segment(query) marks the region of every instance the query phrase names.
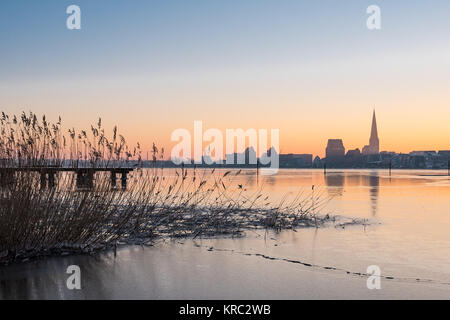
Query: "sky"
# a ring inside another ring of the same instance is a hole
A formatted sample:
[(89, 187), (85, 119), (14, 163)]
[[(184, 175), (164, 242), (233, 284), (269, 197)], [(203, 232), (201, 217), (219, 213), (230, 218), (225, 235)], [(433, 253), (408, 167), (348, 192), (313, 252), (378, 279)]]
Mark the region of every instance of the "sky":
[[(372, 110), (376, 109), (381, 150), (403, 152), (426, 150), (450, 149), (450, 61), (449, 20), (450, 4), (448, 0), (424, 1), (389, 1), (214, 0), (141, 0), (49, 1), (16, 0), (0, 2), (0, 110), (13, 115), (29, 110), (55, 120), (61, 115), (65, 127), (88, 128), (101, 117), (107, 129), (117, 125), (130, 143), (140, 142), (143, 150), (150, 149), (153, 142), (168, 149), (175, 143), (170, 141), (171, 133), (180, 127), (193, 131), (194, 120), (202, 120), (204, 128), (233, 129), (280, 129), (280, 153), (310, 153), (323, 156), (328, 138), (342, 138), (346, 149), (361, 148), (369, 141)], [(76, 3), (81, 9), (81, 30), (69, 30), (66, 26), (66, 7)], [(366, 27), (367, 7), (373, 3), (381, 7), (381, 30), (370, 30)]]

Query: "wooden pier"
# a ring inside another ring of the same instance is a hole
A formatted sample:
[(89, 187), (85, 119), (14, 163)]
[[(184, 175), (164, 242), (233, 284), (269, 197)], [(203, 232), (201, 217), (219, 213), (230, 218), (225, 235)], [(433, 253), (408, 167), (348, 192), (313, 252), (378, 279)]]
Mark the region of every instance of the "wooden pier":
[(36, 172), (40, 174), (40, 182), (41, 188), (51, 187), (55, 187), (55, 177), (60, 172), (74, 172), (76, 175), (76, 181), (77, 187), (83, 188), (93, 188), (94, 176), (96, 172), (110, 172), (110, 177), (109, 177), (112, 187), (116, 187), (117, 183), (117, 175), (120, 175), (122, 188), (126, 188), (127, 184), (128, 174), (134, 170), (134, 168), (104, 168), (100, 167), (94, 168), (77, 168), (55, 167), (49, 166), (47, 167), (0, 167), (0, 180), (2, 185), (7, 184), (13, 181), (15, 172)]

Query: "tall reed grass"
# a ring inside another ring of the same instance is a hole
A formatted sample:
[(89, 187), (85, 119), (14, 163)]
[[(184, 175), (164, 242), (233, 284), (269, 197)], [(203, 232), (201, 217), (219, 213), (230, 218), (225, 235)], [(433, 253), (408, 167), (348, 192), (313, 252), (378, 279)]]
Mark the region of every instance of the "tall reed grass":
[[(315, 213), (320, 211), (329, 199), (319, 192), (302, 192), (292, 199), (285, 198), (274, 205), (261, 189), (249, 191), (235, 180), (241, 171), (178, 169), (169, 174), (165, 168), (142, 169), (140, 165), (142, 161), (140, 146), (129, 148), (124, 137), (118, 134), (116, 126), (109, 137), (102, 128), (101, 119), (88, 131), (77, 131), (70, 129), (63, 135), (61, 119), (51, 124), (45, 117), (39, 118), (33, 113), (22, 113), (19, 118), (2, 113), (0, 120), (0, 170), (1, 174), (0, 195), (0, 262), (8, 263), (51, 254), (88, 253), (126, 243), (148, 243), (159, 237), (193, 237), (221, 235), (241, 235), (243, 231), (254, 228), (268, 228), (277, 230), (320, 225), (331, 218), (327, 216), (318, 219)], [(60, 167), (71, 168), (121, 168), (131, 166), (135, 167), (126, 189), (113, 187), (106, 171), (96, 173), (95, 182), (91, 188), (78, 188), (76, 182), (76, 175), (70, 172), (57, 173), (55, 187), (41, 188), (41, 177), (36, 168)], [(163, 151), (153, 146), (153, 163), (163, 156)]]

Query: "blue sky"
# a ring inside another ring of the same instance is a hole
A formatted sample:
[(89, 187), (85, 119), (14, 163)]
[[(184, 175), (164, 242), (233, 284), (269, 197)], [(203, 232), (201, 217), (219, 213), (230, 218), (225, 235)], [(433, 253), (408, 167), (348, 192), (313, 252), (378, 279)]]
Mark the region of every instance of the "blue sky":
[[(10, 113), (28, 109), (52, 115), (60, 114), (76, 125), (85, 126), (88, 121), (87, 113), (108, 118), (112, 124), (116, 119), (107, 113), (118, 114), (123, 127), (130, 135), (158, 137), (165, 144), (170, 131), (180, 126), (190, 126), (195, 119), (207, 121), (213, 127), (278, 127), (285, 131), (286, 148), (292, 151), (308, 151), (318, 144), (322, 150), (326, 136), (342, 135), (353, 146), (365, 143), (366, 131), (359, 138), (342, 128), (356, 120), (362, 124), (354, 130), (365, 130), (370, 124), (371, 108), (375, 105), (388, 135), (393, 135), (399, 123), (389, 120), (407, 114), (410, 126), (423, 136), (427, 129), (420, 131), (416, 126), (425, 120), (420, 111), (428, 101), (433, 101), (427, 106), (440, 118), (448, 116), (448, 108), (445, 103), (449, 66), (450, 45), (448, 41), (450, 1), (336, 1), (260, 0), (102, 1), (34, 1), (17, 0), (0, 2), (0, 107)], [(372, 4), (380, 5), (382, 12), (382, 30), (370, 32), (366, 27), (366, 8)], [(293, 138), (304, 133), (285, 114), (304, 122), (307, 129), (321, 128), (314, 143), (294, 144)], [(66, 29), (66, 7), (72, 4), (80, 5), (82, 14), (82, 30)], [(342, 124), (334, 126), (331, 120), (323, 128), (324, 113), (331, 119), (342, 116)], [(156, 114), (161, 120), (150, 124), (140, 118)], [(402, 148), (392, 141), (386, 148)], [(440, 121), (430, 117), (427, 121), (437, 121), (434, 126), (440, 127)], [(440, 131), (440, 135), (450, 132)]]
[[(387, 53), (391, 51), (413, 50), (444, 42), (450, 26), (446, 13), (450, 8), (449, 1), (381, 1), (375, 2), (382, 8), (383, 30), (377, 34), (368, 32), (365, 26), (365, 9), (375, 1), (357, 1), (241, 0), (214, 1), (206, 0), (160, 1), (102, 1), (32, 1), (17, 0), (0, 3), (0, 34), (2, 41), (2, 57), (0, 65), (4, 77), (32, 77), (34, 73), (63, 78), (68, 71), (73, 75), (109, 75), (120, 67), (120, 74), (127, 73), (135, 74), (158, 71), (241, 66), (326, 59), (336, 59)], [(70, 32), (65, 28), (65, 8), (71, 4), (78, 4), (82, 10), (82, 30)]]

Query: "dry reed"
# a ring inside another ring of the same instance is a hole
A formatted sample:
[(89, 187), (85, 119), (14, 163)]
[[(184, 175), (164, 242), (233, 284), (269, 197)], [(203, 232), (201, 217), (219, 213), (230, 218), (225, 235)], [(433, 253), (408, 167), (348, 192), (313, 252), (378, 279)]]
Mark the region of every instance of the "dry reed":
[[(0, 198), (0, 262), (5, 263), (54, 254), (68, 254), (78, 252), (90, 253), (122, 243), (144, 244), (161, 237), (193, 237), (223, 235), (241, 235), (243, 231), (256, 228), (265, 228), (277, 230), (312, 226), (316, 227), (332, 219), (328, 216), (318, 218), (315, 213), (320, 211), (329, 199), (319, 192), (304, 192), (289, 200), (285, 198), (275, 205), (263, 194), (261, 188), (251, 193), (243, 186), (233, 181), (240, 171), (177, 169), (171, 176), (161, 168), (143, 169), (139, 144), (131, 150), (115, 126), (109, 139), (105, 133), (100, 121), (88, 131), (68, 130), (68, 139), (62, 132), (60, 119), (54, 124), (48, 122), (44, 115), (41, 120), (33, 113), (10, 117), (3, 112), (0, 121), (0, 169), (1, 175)], [(59, 172), (53, 187), (47, 188), (40, 187), (41, 177), (36, 168), (121, 168), (135, 165), (135, 169), (126, 189), (115, 188), (105, 172), (96, 173), (94, 185), (88, 188), (78, 188), (74, 174), (70, 172)], [(153, 163), (163, 156), (163, 152), (153, 146)]]

